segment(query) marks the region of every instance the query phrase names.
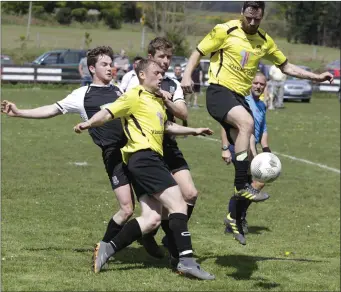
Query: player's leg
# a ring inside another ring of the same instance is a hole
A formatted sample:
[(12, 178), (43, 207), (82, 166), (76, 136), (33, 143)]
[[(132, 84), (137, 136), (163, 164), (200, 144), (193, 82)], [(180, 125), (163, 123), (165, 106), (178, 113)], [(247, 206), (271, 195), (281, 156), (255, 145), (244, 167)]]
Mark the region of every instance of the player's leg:
[[(193, 251), (190, 232), (188, 230), (187, 221), (188, 221), (186, 204), (180, 190), (179, 186), (175, 185), (166, 189), (162, 192), (155, 194), (154, 197), (159, 200), (169, 213), (169, 226), (173, 233), (179, 255), (179, 262), (177, 266), (177, 270), (184, 275), (193, 276), (200, 279), (208, 280), (212, 280), (216, 277), (201, 269), (200, 265), (193, 259)], [(171, 176), (167, 179), (170, 180)]]
[(158, 227), (161, 221), (161, 209), (162, 207), (160, 203), (152, 197), (146, 195), (142, 195), (139, 199), (141, 206), (141, 216), (138, 217), (127, 222), (119, 233), (107, 243), (103, 241), (99, 242), (95, 247), (93, 259), (94, 271), (96, 273), (100, 272), (100, 271), (109, 258), (114, 254), (118, 252), (132, 243), (141, 237), (142, 235), (150, 233), (153, 230)]

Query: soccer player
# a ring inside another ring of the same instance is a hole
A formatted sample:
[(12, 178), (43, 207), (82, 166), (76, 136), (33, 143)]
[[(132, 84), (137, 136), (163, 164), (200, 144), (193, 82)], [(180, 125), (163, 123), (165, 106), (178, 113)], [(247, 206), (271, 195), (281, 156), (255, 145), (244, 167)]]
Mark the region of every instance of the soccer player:
[[(42, 119), (51, 118), (62, 114), (73, 113), (79, 114), (84, 121), (88, 120), (106, 104), (113, 102), (121, 95), (119, 88), (109, 83), (112, 81), (111, 67), (113, 56), (113, 50), (109, 47), (102, 46), (92, 49), (87, 56), (87, 63), (94, 82), (89, 86), (84, 86), (75, 90), (65, 98), (51, 105), (47, 105), (32, 109), (18, 109), (15, 104), (4, 100), (1, 105), (1, 112), (6, 114), (11, 117), (17, 117), (33, 119)], [(102, 152), (103, 161), (113, 190), (119, 203), (120, 210), (110, 218), (103, 241), (107, 241), (118, 233), (122, 228), (125, 222), (132, 216), (134, 208), (133, 195), (131, 192), (130, 183), (123, 167), (120, 149), (126, 144), (127, 140), (124, 134), (122, 126), (119, 120), (114, 120), (102, 127), (90, 129), (89, 133), (94, 143), (99, 146)], [(142, 242), (148, 253), (155, 257), (159, 258), (163, 257), (163, 253), (158, 247), (154, 238), (145, 238)]]
[(134, 87), (135, 87), (139, 85), (138, 77), (137, 79), (135, 69), (140, 60), (144, 59), (143, 58), (139, 56), (136, 56), (133, 61), (133, 69), (125, 74), (122, 79), (120, 86), (119, 86), (122, 92), (125, 92)]
[[(257, 144), (260, 143), (262, 147), (263, 152), (271, 152), (268, 141), (268, 137), (266, 121), (266, 105), (260, 98), (266, 87), (266, 78), (263, 73), (257, 72), (255, 77), (252, 82), (251, 94), (245, 97), (246, 100), (252, 111), (254, 119), (254, 134), (251, 135), (250, 144), (250, 162), (257, 153)], [(246, 213), (251, 201), (246, 199), (242, 200), (238, 204), (233, 195), (229, 204), (229, 213), (231, 213), (233, 209), (238, 208), (237, 213), (241, 212), (241, 223), (244, 234), (248, 233), (248, 227), (246, 219)], [(222, 148), (222, 158), (228, 165), (232, 162), (235, 163), (235, 153), (233, 145), (229, 144), (225, 130), (222, 126), (221, 130)], [(255, 181), (254, 183), (259, 190), (263, 188), (265, 184), (260, 182)], [(229, 233), (233, 233), (233, 231), (228, 224), (225, 231)], [(249, 173), (249, 183), (252, 183), (252, 177)]]
[[(250, 140), (253, 130), (254, 124), (251, 111), (244, 97), (249, 94), (252, 81), (256, 73), (260, 59), (264, 58), (275, 64), (285, 74), (296, 77), (321, 82), (328, 80), (332, 83), (333, 77), (329, 72), (315, 74), (290, 63), (284, 55), (277, 47), (272, 38), (263, 30), (259, 26), (264, 15), (265, 3), (261, 1), (246, 1), (242, 6), (241, 19), (232, 20), (222, 24), (217, 24), (212, 30), (198, 45), (196, 50), (191, 55), (187, 64), (181, 83), (185, 93), (192, 93), (191, 75), (201, 57), (210, 54), (209, 86), (206, 93), (206, 99), (207, 109), (210, 115), (226, 129), (227, 137), (230, 143), (235, 146), (236, 158), (235, 166), (234, 195), (239, 198), (243, 197), (255, 202), (260, 202), (268, 199), (269, 195), (261, 191), (253, 184), (248, 184), (248, 170), (250, 161), (248, 155)], [(245, 241), (239, 219), (234, 210), (227, 219), (230, 225), (238, 226), (237, 237), (239, 241)]]
[(120, 97), (113, 103), (106, 106), (89, 120), (75, 126), (74, 130), (79, 133), (86, 129), (99, 126), (116, 118), (121, 118), (128, 141), (126, 146), (122, 148), (123, 160), (130, 174), (134, 191), (141, 205), (141, 216), (126, 223), (121, 232), (108, 243), (102, 241), (97, 244), (94, 253), (94, 273), (100, 272), (103, 266), (111, 256), (138, 239), (143, 234), (149, 233), (160, 224), (162, 205), (169, 211), (169, 225), (174, 235), (180, 259), (176, 269), (180, 272), (200, 279), (211, 280), (215, 277), (201, 269), (193, 258), (193, 253), (190, 234), (187, 225), (187, 207), (179, 187), (170, 172), (163, 159), (163, 147), (164, 131), (174, 134), (187, 134), (191, 135), (212, 134), (211, 130), (207, 128), (186, 128), (168, 121), (163, 99), (167, 98), (161, 91), (162, 99), (155, 94), (160, 91), (163, 69), (153, 60), (141, 60), (137, 66), (136, 71), (141, 85), (132, 89)]
[[(193, 181), (188, 164), (179, 148), (174, 136), (166, 133), (163, 142), (164, 159), (180, 189), (183, 196), (187, 204), (188, 212), (187, 210), (188, 218), (190, 218), (192, 213), (198, 196), (198, 192)], [(161, 83), (161, 88), (164, 94), (167, 94), (168, 97), (165, 102), (167, 116), (170, 121), (175, 122), (175, 117), (187, 122), (188, 111), (180, 83), (176, 80), (168, 77), (164, 75), (164, 77)], [(160, 65), (164, 72), (167, 72), (173, 55), (173, 44), (165, 38), (161, 37), (157, 37), (148, 44), (148, 58), (155, 61)], [(167, 217), (166, 219), (165, 217), (161, 225), (166, 234), (168, 223)], [(167, 244), (169, 240), (168, 236), (163, 239), (164, 245), (171, 249), (173, 248)]]

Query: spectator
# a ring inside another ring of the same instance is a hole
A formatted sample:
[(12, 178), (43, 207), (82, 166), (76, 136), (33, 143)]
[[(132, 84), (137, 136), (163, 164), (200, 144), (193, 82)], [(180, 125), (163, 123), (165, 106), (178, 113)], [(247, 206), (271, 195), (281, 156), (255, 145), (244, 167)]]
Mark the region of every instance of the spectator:
[(199, 108), (197, 103), (198, 97), (201, 91), (201, 85), (203, 82), (203, 71), (201, 66), (200, 63), (200, 61), (194, 70), (191, 77), (192, 77), (193, 87), (193, 92), (190, 96), (190, 99), (188, 103), (190, 106), (190, 102), (192, 99), (193, 97), (193, 108)]
[(87, 61), (87, 57), (85, 57), (81, 59), (78, 67), (78, 70), (81, 77), (81, 86), (83, 86), (90, 85), (92, 82), (92, 78), (88, 68)]
[(286, 75), (277, 67), (275, 65), (271, 65), (269, 72), (269, 75), (270, 79), (268, 88), (269, 102), (269, 110), (272, 110), (276, 108), (284, 108), (283, 102), (284, 90), (284, 84), (286, 79)]
[(121, 49), (120, 55), (114, 60), (114, 66), (117, 70), (117, 79), (120, 80), (122, 80), (121, 79), (126, 72), (127, 74), (129, 67), (129, 60), (124, 49)]
[(143, 58), (139, 56), (136, 56), (133, 61), (133, 69), (127, 73), (123, 76), (122, 81), (119, 87), (122, 92), (125, 92), (132, 88), (133, 88), (139, 85), (139, 81), (137, 75), (135, 71), (135, 69), (137, 65)]
[(180, 84), (182, 80), (182, 69), (180, 64), (175, 64), (174, 69), (174, 79), (176, 79)]

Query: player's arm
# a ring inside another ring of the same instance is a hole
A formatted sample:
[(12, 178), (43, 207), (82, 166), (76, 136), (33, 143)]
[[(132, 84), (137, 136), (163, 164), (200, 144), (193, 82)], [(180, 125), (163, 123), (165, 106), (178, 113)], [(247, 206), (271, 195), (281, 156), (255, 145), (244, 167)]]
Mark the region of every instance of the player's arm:
[(62, 114), (62, 113), (54, 104), (50, 105), (47, 105), (31, 109), (19, 109), (16, 105), (16, 104), (6, 100), (5, 100), (1, 102), (1, 113), (3, 113), (11, 117), (15, 117), (31, 119), (44, 119), (51, 118), (58, 115)]
[(325, 72), (321, 74), (316, 74), (305, 70), (293, 64), (289, 63), (287, 59), (284, 55), (278, 48), (274, 41), (270, 36), (266, 35), (268, 45), (268, 49), (266, 54), (264, 58), (270, 61), (280, 68), (283, 73), (297, 78), (306, 79), (318, 82), (328, 81), (331, 82), (333, 81), (333, 76), (330, 72)]
[(254, 134), (251, 134), (250, 141), (250, 151), (252, 156), (250, 160), (252, 160), (257, 154), (256, 144), (256, 140)]
[(173, 96), (168, 92), (167, 91), (159, 90), (158, 94), (163, 98), (164, 102), (164, 103), (167, 108), (175, 117), (180, 119), (184, 121), (185, 120), (187, 120), (188, 116), (188, 111), (186, 103), (184, 99), (184, 97), (183, 92), (179, 83), (177, 83), (177, 87), (175, 91)]
[(135, 95), (131, 95), (131, 98), (126, 94), (124, 94), (114, 102), (110, 104), (105, 106), (90, 119), (88, 121), (77, 124), (74, 128), (75, 133), (82, 133), (82, 131), (93, 127), (97, 127), (101, 126), (109, 121), (113, 119), (122, 117), (130, 115), (132, 109), (137, 99)]
[(78, 70), (81, 77), (82, 78), (83, 78), (82, 65), (82, 61), (79, 63)]
[(228, 27), (224, 25), (218, 24), (212, 30), (209, 34), (205, 36), (203, 40), (199, 43), (195, 51), (191, 55), (186, 66), (181, 83), (184, 93), (192, 93), (192, 81), (191, 76), (194, 70), (199, 62), (201, 57), (216, 51), (221, 47), (226, 39)]
[(167, 121), (165, 124), (165, 132), (166, 132), (173, 135), (191, 135), (196, 136), (201, 135), (203, 136), (208, 135), (212, 135), (213, 133), (213, 131), (211, 129), (207, 128), (195, 128), (185, 127), (177, 124), (170, 121)]
[(222, 159), (228, 164), (230, 164), (232, 160), (232, 155), (229, 149), (228, 148), (230, 144), (227, 138), (226, 130), (222, 127), (221, 128), (221, 140), (222, 148), (221, 146), (222, 154)]
[(311, 80), (317, 82), (329, 81), (331, 83), (333, 80), (333, 75), (329, 72), (325, 72), (321, 74), (316, 74), (312, 72), (307, 71), (300, 67), (295, 65), (288, 62), (286, 62), (286, 63), (279, 67), (283, 73), (284, 73), (291, 76), (302, 79), (306, 79)]

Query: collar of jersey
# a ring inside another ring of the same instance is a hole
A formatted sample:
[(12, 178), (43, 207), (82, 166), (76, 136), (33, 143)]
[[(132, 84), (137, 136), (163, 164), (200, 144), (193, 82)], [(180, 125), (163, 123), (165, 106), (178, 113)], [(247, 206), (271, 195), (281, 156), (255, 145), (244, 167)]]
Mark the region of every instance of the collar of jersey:
[(95, 84), (91, 83), (90, 86), (93, 87), (109, 87), (114, 86), (110, 83), (107, 85), (103, 85)]

